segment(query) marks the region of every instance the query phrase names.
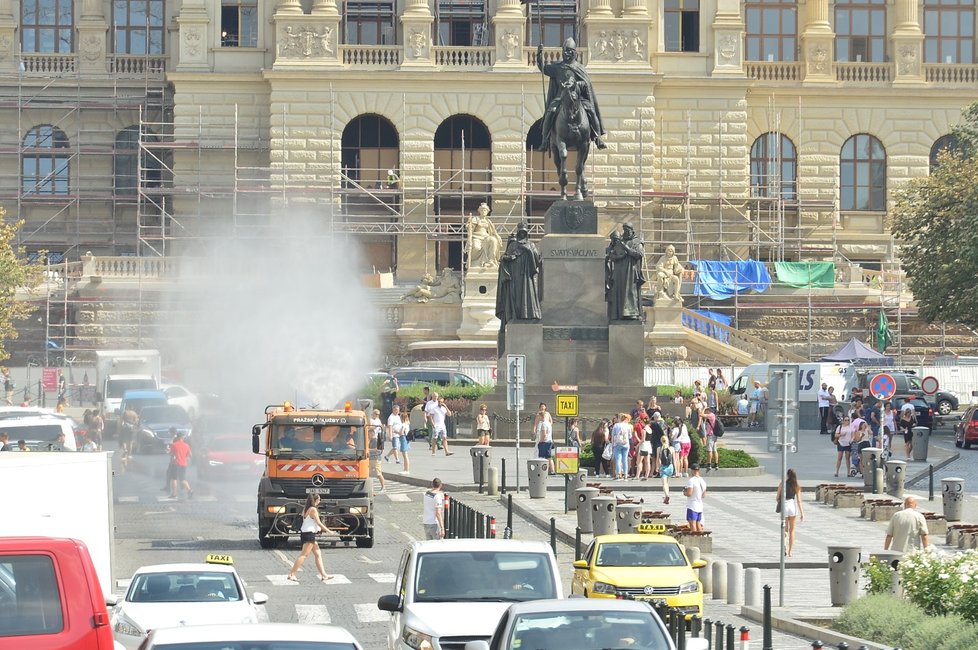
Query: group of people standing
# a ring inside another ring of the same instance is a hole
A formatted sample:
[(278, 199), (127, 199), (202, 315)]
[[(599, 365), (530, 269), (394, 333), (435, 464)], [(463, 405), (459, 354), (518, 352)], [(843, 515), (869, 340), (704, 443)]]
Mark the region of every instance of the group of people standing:
[(840, 470), (852, 477), (862, 475), (863, 469), (860, 462), (860, 453), (864, 448), (875, 447), (882, 449), (884, 460), (892, 455), (892, 437), (898, 433), (903, 437), (906, 460), (910, 460), (913, 447), (913, 429), (917, 422), (916, 410), (912, 402), (907, 400), (898, 411), (890, 401), (875, 400), (864, 403), (860, 397), (854, 397), (849, 410), (840, 418), (832, 389), (823, 383), (818, 395), (820, 411), (824, 408), (822, 434), (827, 435), (831, 427), (832, 440), (837, 450), (835, 477), (839, 476)]

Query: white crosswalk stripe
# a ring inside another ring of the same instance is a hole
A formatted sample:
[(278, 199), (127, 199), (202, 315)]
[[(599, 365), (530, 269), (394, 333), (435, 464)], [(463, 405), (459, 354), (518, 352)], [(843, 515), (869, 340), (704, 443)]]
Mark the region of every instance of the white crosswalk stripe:
[(350, 580), (345, 576), (341, 574), (331, 574), (333, 578), (326, 583), (328, 585), (352, 584)]
[(386, 584), (391, 584), (395, 582), (396, 578), (395, 574), (391, 573), (368, 573), (368, 576), (374, 580), (379, 583)]
[(331, 624), (331, 617), (326, 606), (307, 604), (294, 604), (298, 623), (303, 624)]
[(354, 604), (355, 613), (360, 622), (365, 623), (386, 622), (391, 618), (389, 613), (378, 609), (376, 603), (364, 603), (360, 604)]
[(252, 495), (251, 496), (247, 495), (235, 495), (234, 501), (240, 503), (255, 503), (256, 497)]
[(408, 494), (387, 493), (388, 498), (393, 502), (410, 502), (411, 500)]
[(257, 618), (259, 623), (266, 623), (271, 622), (265, 605), (256, 605)]
[(266, 575), (266, 579), (274, 586), (294, 586), (298, 584), (294, 582), (287, 579), (287, 575), (282, 574), (280, 575)]
[(201, 502), (214, 502), (218, 501), (218, 497), (214, 495), (206, 495), (196, 496), (195, 494), (194, 500)]
[(122, 496), (117, 499), (121, 503), (138, 503), (140, 498), (137, 496)]

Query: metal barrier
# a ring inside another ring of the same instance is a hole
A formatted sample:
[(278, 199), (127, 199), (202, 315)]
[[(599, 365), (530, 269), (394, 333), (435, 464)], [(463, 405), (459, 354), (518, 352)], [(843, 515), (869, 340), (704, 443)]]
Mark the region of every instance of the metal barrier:
[(445, 538), (464, 539), (496, 539), (496, 518), (478, 511), (454, 499), (449, 498), (446, 493)]
[[(669, 607), (665, 600), (653, 599), (650, 604), (664, 624), (677, 650), (685, 650), (689, 639), (705, 639), (711, 649), (715, 646), (716, 650), (735, 650), (734, 636), (736, 628), (730, 624), (725, 624), (721, 621), (712, 621), (708, 619), (703, 619), (698, 615), (694, 615), (687, 619), (686, 613), (677, 608)], [(739, 648), (749, 648), (749, 627), (739, 627)], [(626, 600), (635, 600), (631, 594), (624, 592), (617, 592), (616, 598)]]

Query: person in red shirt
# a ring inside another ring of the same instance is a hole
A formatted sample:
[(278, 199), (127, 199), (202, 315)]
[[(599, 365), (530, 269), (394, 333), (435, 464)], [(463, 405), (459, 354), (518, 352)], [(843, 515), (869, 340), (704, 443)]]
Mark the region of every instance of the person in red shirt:
[(187, 494), (188, 499), (193, 499), (193, 491), (186, 477), (189, 461), (191, 454), (191, 448), (184, 438), (184, 434), (176, 432), (176, 430), (171, 428), (170, 433), (174, 435), (174, 439), (170, 449), (172, 470), (170, 498), (178, 498), (179, 492), (179, 487), (183, 487)]

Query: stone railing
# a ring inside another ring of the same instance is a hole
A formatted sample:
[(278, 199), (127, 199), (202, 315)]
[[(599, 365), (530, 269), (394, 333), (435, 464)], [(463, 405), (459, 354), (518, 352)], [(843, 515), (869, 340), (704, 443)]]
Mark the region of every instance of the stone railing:
[(970, 64), (924, 64), (923, 69), (926, 81), (930, 83), (950, 85), (978, 85), (978, 65)]
[[(545, 47), (543, 53), (543, 58), (544, 64), (555, 63), (561, 61), (563, 56), (561, 47)], [(526, 65), (530, 67), (536, 67), (536, 59), (537, 47), (525, 47), (524, 50)], [(586, 64), (588, 59), (587, 50), (583, 48), (577, 49), (577, 60), (582, 64)]]
[(47, 74), (74, 74), (77, 69), (77, 55), (72, 53), (68, 54), (43, 54), (20, 54), (21, 71), (26, 73)]
[(344, 64), (359, 67), (384, 68), (397, 68), (401, 63), (402, 50), (400, 46), (350, 45), (340, 45), (341, 56)]
[(891, 82), (893, 78), (893, 63), (845, 62), (835, 62), (836, 80), (840, 82), (848, 82), (864, 84), (879, 84)]
[(446, 68), (481, 69), (488, 69), (493, 65), (495, 48), (489, 47), (474, 47), (436, 46), (432, 48), (436, 65)]
[(86, 257), (82, 260), (84, 276), (106, 279), (155, 279), (174, 276), (176, 271), (176, 260), (172, 258), (156, 257)]
[(705, 317), (691, 310), (683, 308), (682, 313), (682, 322), (684, 327), (709, 337), (749, 355), (756, 360), (762, 362), (783, 362), (798, 363), (807, 362), (808, 359), (785, 350), (776, 344), (769, 343), (714, 320)]
[(128, 76), (147, 77), (155, 79), (163, 79), (166, 66), (166, 56), (109, 55), (108, 60), (109, 72), (117, 75)]
[(747, 77), (753, 79), (763, 81), (790, 82), (800, 81), (802, 77), (803, 64), (799, 62), (787, 61), (745, 61), (745, 66)]

